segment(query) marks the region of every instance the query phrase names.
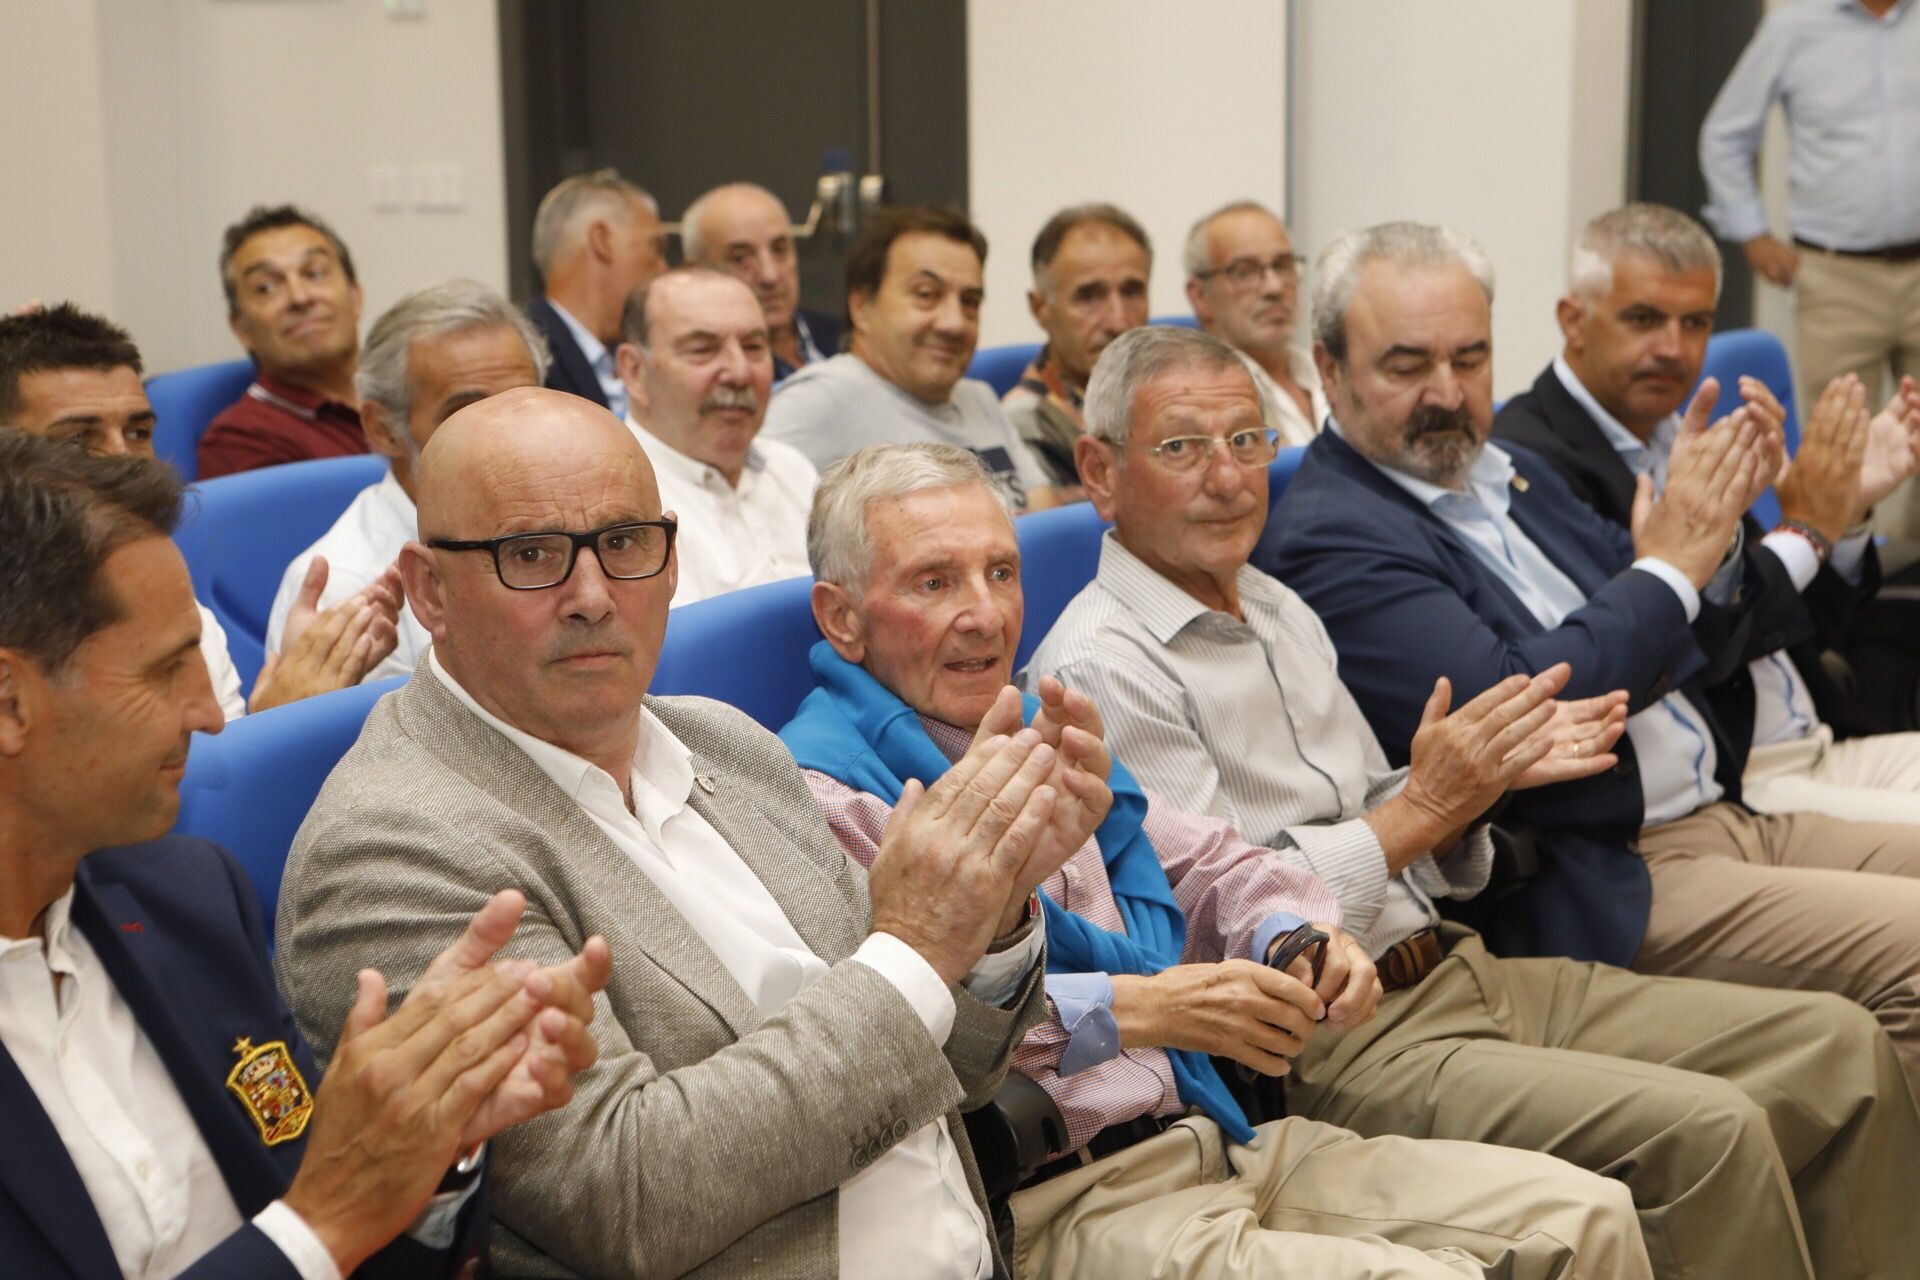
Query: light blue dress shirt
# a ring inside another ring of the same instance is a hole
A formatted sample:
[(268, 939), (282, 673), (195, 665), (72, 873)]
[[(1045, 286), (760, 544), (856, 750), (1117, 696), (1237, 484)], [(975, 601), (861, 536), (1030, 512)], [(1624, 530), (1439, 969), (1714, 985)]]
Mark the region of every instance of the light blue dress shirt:
[[(1368, 460), (1385, 476), (1461, 537), (1476, 556), (1516, 595), (1544, 628), (1554, 628), (1588, 599), (1510, 516), (1511, 495), (1519, 480), (1509, 455), (1489, 441), (1474, 463), (1464, 492), (1447, 489)], [(1626, 728), (1636, 756), (1643, 795), (1643, 825), (1651, 826), (1677, 819), (1719, 799), (1724, 792), (1715, 777), (1717, 753), (1709, 726), (1688, 699), (1676, 692), (1630, 716)], [(1655, 557), (1641, 557), (1630, 566), (1657, 577), (1674, 591), (1690, 621), (1697, 616), (1701, 599), (1689, 580), (1673, 566)], [(1344, 436), (1336, 419), (1328, 418), (1328, 428)]]
[(1915, 0), (1902, 0), (1878, 20), (1856, 0), (1801, 0), (1769, 12), (1720, 91), (1700, 132), (1699, 155), (1709, 194), (1704, 217), (1725, 240), (1742, 243), (1768, 231), (1754, 169), (1770, 107), (1777, 101), (1785, 108), (1789, 137), (1789, 219), (1793, 234), (1828, 249), (1871, 250), (1920, 240), (1920, 19)]
[(628, 413), (628, 394), (624, 384), (617, 374), (614, 358), (606, 346), (563, 307), (549, 297), (548, 302), (570, 332), (576, 344), (592, 369), (613, 414), (624, 420)]

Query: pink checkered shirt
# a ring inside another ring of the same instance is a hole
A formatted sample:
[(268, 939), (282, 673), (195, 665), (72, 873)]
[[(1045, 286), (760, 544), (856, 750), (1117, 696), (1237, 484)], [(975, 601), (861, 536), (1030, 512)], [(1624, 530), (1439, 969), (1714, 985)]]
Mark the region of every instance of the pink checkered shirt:
[[(1226, 822), (1182, 813), (1149, 794), (1144, 830), (1158, 853), (1187, 924), (1182, 962), (1206, 962), (1248, 956), (1256, 928), (1276, 911), (1310, 920), (1338, 923), (1341, 914), (1333, 893), (1307, 869), (1296, 851), (1278, 851), (1250, 845)], [(1042, 1084), (1067, 1121), (1069, 1150), (1079, 1149), (1103, 1128), (1146, 1115), (1168, 1115), (1183, 1112), (1166, 1054), (1158, 1048), (1129, 1049), (1106, 1061), (1063, 1078), (1056, 1070), (1071, 1037), (1049, 1000), (1049, 1019), (1031, 1030), (1013, 1055), (1012, 1068)], [(893, 806), (814, 770), (803, 774), (829, 825), (848, 855), (870, 868)], [(1091, 839), (1040, 888), (1058, 905), (1109, 931), (1124, 932), (1124, 923), (1110, 888), (1098, 845)], [(972, 735), (924, 716), (920, 719), (935, 744), (953, 761), (965, 753)]]

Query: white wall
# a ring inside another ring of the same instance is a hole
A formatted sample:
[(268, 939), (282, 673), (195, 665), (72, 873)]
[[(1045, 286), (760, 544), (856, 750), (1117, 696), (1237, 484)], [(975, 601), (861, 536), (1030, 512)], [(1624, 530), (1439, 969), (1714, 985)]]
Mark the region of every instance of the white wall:
[[(457, 274), (504, 287), (507, 257), (496, 9), (491, 0), (422, 0), (423, 17), (395, 20), (379, 0), (23, 0), (0, 6), (0, 110), (9, 121), (34, 123), (0, 132), (0, 170), (12, 175), (0, 248), (0, 304), (29, 296), (73, 299), (111, 314), (131, 330), (153, 370), (235, 356), (215, 267), (221, 229), (255, 203), (300, 202), (330, 221), (352, 249), (366, 296), (365, 323), (405, 291)], [(459, 167), (464, 207), (455, 212), (414, 208), (407, 180), (419, 165)], [(394, 165), (402, 179), (400, 211), (374, 211), (368, 171)]]
[(1560, 345), (1552, 308), (1562, 289), (1573, 236), (1587, 219), (1625, 200), (1631, 65), (1631, 0), (1452, 0), (1445, 4), (1414, 4), (1391, 0), (1310, 0), (1298, 4), (1293, 174), (1296, 240), (1313, 253), (1342, 229), (1398, 218), (1449, 223), (1476, 236), (1493, 257), (1497, 279), (1494, 330), (1496, 395), (1508, 396), (1528, 386)]
[(990, 239), (980, 344), (987, 346), (1041, 339), (1024, 300), (1032, 279), (1027, 259), (1033, 237), (1048, 217), (1064, 205), (1092, 200), (1113, 201), (1142, 221), (1157, 250), (1150, 295), (1152, 314), (1188, 313), (1180, 256), (1187, 229), (1196, 218), (1231, 199), (1256, 198), (1281, 211), (1285, 201), (1286, 5), (1279, 0), (1043, 0), (969, 0), (968, 19), (969, 166), (972, 214)]

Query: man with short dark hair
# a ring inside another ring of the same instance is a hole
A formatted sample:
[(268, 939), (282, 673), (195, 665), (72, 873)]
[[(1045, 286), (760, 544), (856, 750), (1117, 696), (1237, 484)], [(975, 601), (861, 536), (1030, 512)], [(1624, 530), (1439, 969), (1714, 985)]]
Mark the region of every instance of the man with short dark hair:
[(1122, 333), (1147, 322), (1152, 249), (1147, 233), (1131, 215), (1109, 203), (1076, 204), (1053, 215), (1036, 236), (1031, 253), (1033, 286), (1028, 295), (1029, 308), (1049, 340), (1001, 401), (1008, 417), (1051, 474), (1055, 486), (1067, 487), (1079, 484), (1073, 449), (1083, 427), (1082, 405), (1086, 384), (1102, 349)]
[(756, 184), (741, 182), (715, 187), (694, 200), (682, 214), (681, 233), (685, 261), (733, 274), (752, 289), (763, 310), (772, 350), (774, 380), (783, 380), (799, 368), (838, 353), (842, 326), (839, 317), (800, 306), (798, 260), (788, 210), (774, 193)]
[(663, 506), (680, 521), (676, 545), (679, 574), (674, 603), (685, 604), (741, 588), (807, 574), (806, 525), (818, 474), (802, 453), (783, 442), (759, 439), (773, 377), (765, 311), (741, 280), (701, 265), (671, 269), (634, 294), (625, 313), (617, 364), (630, 393), (627, 424), (654, 467)]
[(852, 333), (850, 352), (808, 366), (784, 382), (768, 408), (766, 436), (797, 448), (821, 469), (870, 444), (925, 442), (955, 444), (974, 452), (1015, 507), (1025, 512), (1056, 504), (1046, 472), (1014, 428), (987, 384), (964, 376), (977, 344), (987, 239), (962, 213), (930, 206), (895, 206), (879, 210), (863, 227), (848, 255), (845, 272)]
[[(68, 441), (93, 454), (153, 458), (151, 439), (154, 414), (140, 379), (141, 356), (126, 332), (106, 319), (66, 304), (0, 319), (0, 426)], [(401, 600), (397, 575), (378, 573), (326, 609), (320, 599), (329, 579), (327, 565), (317, 564), (298, 582), (285, 626), (256, 679), (250, 700), (244, 695), (221, 626), (211, 611), (202, 606), (201, 649), (219, 704), (228, 719), (355, 683), (393, 649)]]
[(314, 215), (291, 205), (259, 206), (224, 231), (218, 267), (229, 310), (229, 327), (256, 364), (256, 378), (240, 399), (217, 415), (198, 444), (199, 478), (206, 479), (292, 461), (367, 453), (353, 383), (362, 295), (349, 251), (332, 229)]
[(183, 499), (173, 471), (128, 457), (95, 457), (18, 432), (0, 432), (0, 540), (10, 559), (0, 583), (0, 1118), (0, 1251), (9, 1274), (38, 1277), (335, 1280), (348, 1273), (398, 1277), (471, 1275), (484, 1250), (485, 1197), (474, 1195), (482, 1142), (568, 1100), (571, 1075), (594, 1060), (591, 998), (606, 983), (611, 957), (599, 939), (549, 969), (489, 963), (513, 933), (525, 902), (516, 891), (495, 893), (389, 1017), (383, 977), (360, 969), (331, 1068), (323, 1080), (271, 978), (257, 896), (241, 869), (217, 845), (165, 832), (174, 821), (192, 732), (220, 732), (222, 721), (197, 652), (199, 622), (183, 561), (168, 536)]
[(526, 311), (545, 338), (552, 355), (545, 385), (587, 398), (623, 417), (627, 410), (626, 391), (616, 369), (613, 351), (620, 341), (621, 312), (629, 296), (666, 268), (666, 239), (655, 198), (610, 167), (562, 179), (542, 199), (534, 217), (531, 255), (542, 279), (543, 293), (528, 304)]

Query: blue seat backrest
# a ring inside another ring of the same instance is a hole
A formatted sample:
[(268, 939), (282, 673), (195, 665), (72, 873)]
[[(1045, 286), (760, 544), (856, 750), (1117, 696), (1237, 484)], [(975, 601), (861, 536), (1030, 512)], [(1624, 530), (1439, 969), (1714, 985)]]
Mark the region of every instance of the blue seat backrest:
[(1150, 318), (1149, 323), (1156, 326), (1170, 326), (1196, 329), (1200, 327), (1197, 318), (1189, 314), (1175, 314)]
[[(1716, 333), (1709, 338), (1701, 376), (1717, 378), (1721, 388), (1714, 415), (1716, 419), (1738, 405), (1738, 378), (1745, 375), (1762, 381), (1786, 409), (1784, 432), (1789, 455), (1797, 451), (1800, 433), (1796, 410), (1791, 367), (1784, 344), (1774, 334), (1754, 329), (1734, 329)], [(1752, 504), (1751, 512), (1764, 528), (1772, 529), (1780, 519), (1780, 507), (1771, 488)]]
[(991, 386), (996, 396), (1002, 397), (1016, 385), (1027, 366), (1039, 353), (1042, 344), (1028, 343), (986, 348), (977, 350), (968, 369), (968, 376), (985, 382)]
[(800, 577), (729, 593), (670, 610), (664, 644), (648, 691), (662, 695), (701, 695), (732, 704), (775, 732), (789, 720), (812, 685), (807, 653), (820, 636), (810, 606), (811, 577)]
[(239, 399), (254, 378), (254, 367), (250, 358), (193, 367), (156, 375), (146, 380), (145, 388), (156, 417), (154, 444), (159, 457), (173, 465), (185, 480), (197, 479), (197, 447), (209, 424), (222, 409)]
[(1269, 467), (1269, 515), (1279, 502), (1306, 453), (1306, 446), (1283, 447)]
[(206, 838), (226, 847), (246, 870), (258, 894), (269, 933), (273, 927), (282, 872), (293, 839), (331, 770), (356, 740), (376, 700), (404, 684), (406, 677), (395, 677), (290, 703), (230, 722), (218, 736), (194, 734), (181, 792), (181, 807), (174, 831)]
[(360, 491), (386, 475), (387, 460), (379, 454), (285, 464), (207, 481), (191, 489), (175, 540), (185, 557), (199, 601), (213, 611), (227, 635), (229, 651), (246, 689), (251, 689), (263, 659), (267, 621), (282, 577), (290, 562), (327, 531)]
[(1016, 669), (1022, 669), (1070, 601), (1093, 579), (1098, 568), (1101, 538), (1108, 525), (1089, 503), (1084, 502), (1020, 517), (1015, 526), (1021, 553), (1021, 576), (1026, 612), (1021, 640), (1016, 653)]

